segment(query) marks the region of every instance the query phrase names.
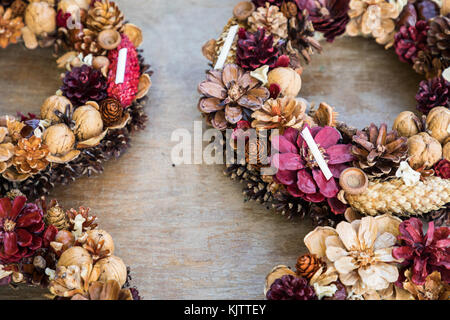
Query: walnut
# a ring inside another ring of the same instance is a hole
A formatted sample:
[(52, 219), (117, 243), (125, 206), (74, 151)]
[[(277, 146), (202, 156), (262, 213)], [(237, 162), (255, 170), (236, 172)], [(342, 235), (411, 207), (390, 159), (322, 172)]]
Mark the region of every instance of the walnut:
[(43, 137), (44, 144), (48, 146), (51, 154), (56, 155), (63, 155), (67, 153), (73, 149), (75, 142), (75, 138), (74, 134), (67, 125), (62, 123), (51, 126), (45, 130)]
[(26, 25), (34, 34), (38, 36), (47, 34), (52, 32), (56, 30), (56, 11), (46, 2), (31, 2), (27, 7), (25, 14), (25, 21)]
[(100, 112), (96, 108), (91, 105), (86, 105), (77, 108), (73, 114), (73, 119), (76, 124), (75, 129), (75, 133), (78, 139), (82, 141), (95, 137), (101, 134), (103, 130), (103, 123)]
[(412, 168), (416, 170), (423, 167), (430, 168), (442, 158), (442, 148), (441, 144), (437, 140), (426, 133), (422, 132), (408, 139), (408, 147), (409, 163)]
[(427, 129), (431, 136), (438, 140), (442, 144), (450, 135), (450, 110), (445, 107), (436, 107), (431, 110), (426, 119)]
[(55, 113), (56, 110), (64, 114), (67, 106), (72, 110), (72, 103), (67, 98), (63, 96), (53, 95), (46, 99), (41, 107), (40, 113), (41, 115), (41, 119), (45, 119), (50, 120), (55, 123), (61, 122), (61, 120)]
[(421, 119), (412, 112), (408, 111), (404, 111), (399, 114), (396, 119), (393, 126), (393, 130), (396, 130), (400, 136), (407, 137), (411, 137), (417, 134), (422, 131)]

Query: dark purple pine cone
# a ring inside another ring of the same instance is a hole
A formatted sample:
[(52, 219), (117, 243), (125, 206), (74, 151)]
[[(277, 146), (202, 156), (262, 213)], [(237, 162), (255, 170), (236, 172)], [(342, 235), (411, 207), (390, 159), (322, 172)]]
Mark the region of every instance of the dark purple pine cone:
[(278, 48), (274, 47), (273, 38), (272, 34), (266, 35), (265, 28), (260, 28), (254, 33), (249, 32), (242, 28), (239, 31), (239, 38), (237, 46), (237, 64), (247, 71), (252, 71), (262, 66), (267, 65), (272, 68), (274, 67), (278, 59), (279, 52)]
[(299, 9), (300, 14), (304, 9), (308, 10), (312, 22), (315, 30), (324, 34), (324, 37), (330, 42), (334, 41), (335, 38), (345, 33), (346, 27), (350, 19), (347, 13), (348, 13), (350, 0), (295, 0)]
[(88, 101), (94, 101), (99, 102), (107, 97), (107, 81), (100, 71), (93, 68), (87, 65), (73, 68), (72, 71), (66, 73), (65, 77), (63, 80), (63, 86), (60, 88), (65, 96), (72, 102), (74, 106), (79, 106), (83, 105)]
[(426, 21), (421, 20), (416, 23), (415, 26), (402, 26), (395, 36), (395, 42), (394, 44), (396, 53), (401, 61), (412, 65), (419, 51), (426, 50), (427, 46), (427, 34), (429, 27)]
[(289, 0), (252, 0), (256, 7), (265, 7), (267, 2), (268, 3), (271, 5), (274, 5), (279, 7), (285, 2), (291, 1)]
[(313, 288), (308, 283), (306, 279), (293, 276), (294, 275), (286, 275), (281, 278), (274, 281), (267, 293), (267, 299), (270, 300), (317, 300), (316, 294)]
[(417, 109), (426, 115), (430, 112), (432, 108), (441, 106), (443, 107), (450, 108), (450, 82), (446, 81), (442, 76), (433, 79), (427, 80), (422, 81), (419, 86), (419, 90), (416, 96), (417, 103)]

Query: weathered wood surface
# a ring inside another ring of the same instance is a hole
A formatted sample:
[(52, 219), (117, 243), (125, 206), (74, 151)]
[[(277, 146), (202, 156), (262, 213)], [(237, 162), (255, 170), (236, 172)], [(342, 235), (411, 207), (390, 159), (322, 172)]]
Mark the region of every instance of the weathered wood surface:
[[(280, 263), (294, 265), (296, 257), (305, 251), (302, 239), (312, 226), (306, 221), (288, 221), (256, 203), (245, 203), (240, 185), (223, 176), (221, 166), (193, 165), (172, 166), (170, 137), (173, 130), (183, 127), (193, 132), (193, 121), (200, 120), (196, 105), (199, 97), (195, 87), (203, 79), (207, 64), (199, 49), (205, 41), (218, 35), (230, 16), (236, 0), (151, 0), (117, 0), (129, 20), (144, 29), (146, 57), (155, 70), (149, 111), (150, 121), (148, 129), (134, 137), (133, 146), (122, 158), (107, 165), (103, 175), (81, 180), (51, 193), (67, 207), (90, 206), (99, 219), (101, 227), (113, 234), (118, 254), (132, 269), (134, 283), (146, 299), (261, 299), (265, 275), (273, 266)], [(420, 78), (406, 65), (399, 62), (393, 52), (386, 52), (372, 41), (361, 39), (343, 39), (324, 46), (324, 52), (304, 71), (302, 96), (316, 102), (326, 101), (336, 107), (342, 119), (360, 127), (376, 122), (387, 121), (392, 124), (394, 116), (404, 109), (414, 109), (414, 97)], [(45, 98), (55, 92), (60, 84), (54, 60), (48, 50), (27, 51), (20, 45), (0, 51), (0, 114), (13, 113), (17, 110), (36, 113)], [(0, 299), (41, 298), (43, 291), (26, 289), (14, 290), (1, 288)]]

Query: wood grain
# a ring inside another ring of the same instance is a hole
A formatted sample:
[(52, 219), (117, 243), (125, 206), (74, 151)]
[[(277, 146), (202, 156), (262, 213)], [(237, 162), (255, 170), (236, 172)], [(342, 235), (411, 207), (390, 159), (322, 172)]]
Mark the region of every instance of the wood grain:
[[(223, 176), (221, 166), (193, 165), (172, 166), (170, 155), (174, 143), (170, 141), (172, 130), (183, 128), (193, 131), (193, 121), (201, 120), (196, 107), (199, 96), (196, 90), (197, 84), (204, 79), (207, 62), (201, 55), (201, 46), (205, 41), (218, 35), (230, 16), (235, 0), (127, 0), (117, 0), (127, 19), (143, 28), (145, 55), (155, 71), (148, 110), (150, 121), (148, 129), (135, 136), (130, 151), (117, 161), (108, 162), (103, 175), (81, 180), (51, 193), (67, 207), (90, 206), (99, 219), (101, 227), (113, 234), (118, 254), (132, 269), (134, 283), (146, 299), (262, 299), (265, 274), (276, 264), (295, 264), (296, 257), (305, 251), (302, 239), (312, 228), (308, 221), (288, 221), (257, 203), (246, 203), (241, 192), (242, 186)], [(332, 44), (324, 44), (324, 54), (315, 57), (313, 63), (304, 71), (302, 96), (317, 102), (326, 101), (336, 107), (342, 119), (360, 127), (376, 122), (387, 121), (392, 124), (394, 115), (405, 109), (414, 109), (414, 97), (420, 78), (406, 65), (400, 63), (392, 52), (387, 52), (371, 41), (362, 39), (341, 39)], [(42, 102), (59, 87), (59, 72), (48, 50), (25, 51), (20, 45), (0, 51), (0, 114), (11, 113), (16, 111), (37, 112)], [(25, 289), (13, 290), (1, 288), (0, 299), (42, 298), (42, 291)]]

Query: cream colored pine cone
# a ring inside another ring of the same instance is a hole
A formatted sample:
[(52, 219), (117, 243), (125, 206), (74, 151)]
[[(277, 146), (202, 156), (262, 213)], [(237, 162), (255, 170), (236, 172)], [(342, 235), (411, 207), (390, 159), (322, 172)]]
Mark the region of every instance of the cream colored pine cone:
[(248, 22), (251, 32), (256, 32), (259, 28), (263, 28), (273, 35), (274, 39), (274, 43), (277, 43), (280, 39), (284, 39), (288, 37), (288, 20), (281, 11), (280, 13), (279, 7), (275, 6), (270, 6), (269, 3), (266, 3), (266, 7), (260, 7), (249, 17)]
[(433, 176), (419, 182), (413, 186), (408, 186), (400, 179), (391, 180), (383, 182), (377, 180), (369, 182), (369, 186), (365, 193), (357, 195), (344, 194), (346, 202), (354, 209), (363, 214), (373, 216), (388, 213), (396, 214), (400, 216), (423, 215), (429, 212), (441, 209), (450, 201), (450, 180)]

